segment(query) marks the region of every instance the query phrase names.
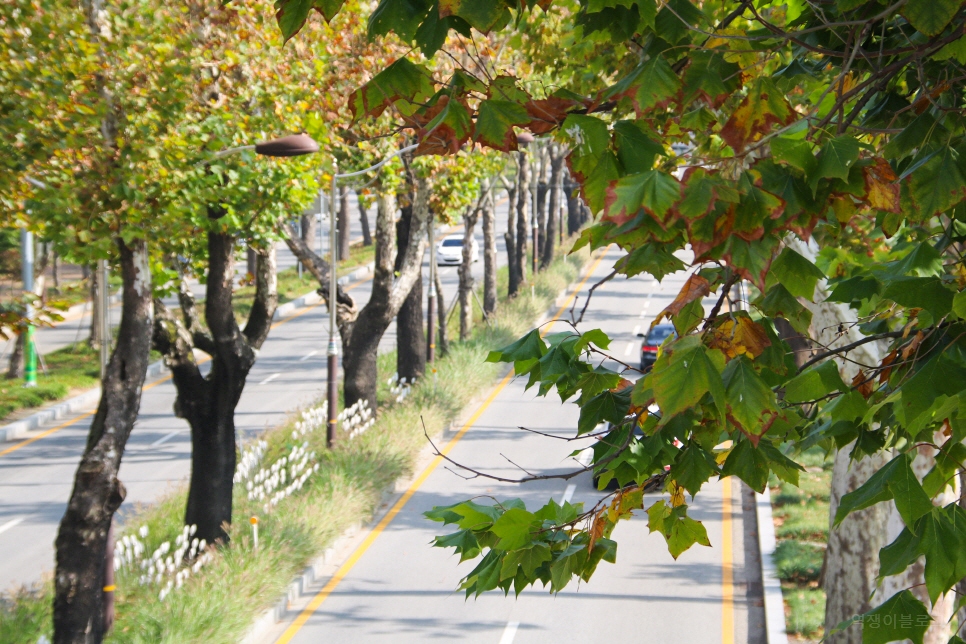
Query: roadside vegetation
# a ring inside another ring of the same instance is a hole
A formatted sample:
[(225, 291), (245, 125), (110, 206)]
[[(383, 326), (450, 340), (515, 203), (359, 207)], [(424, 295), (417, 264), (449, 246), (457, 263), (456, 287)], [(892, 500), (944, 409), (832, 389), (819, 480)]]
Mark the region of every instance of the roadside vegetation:
[(804, 454), (802, 462), (807, 471), (800, 473), (799, 488), (772, 476), (771, 485), (773, 515), (777, 544), (775, 554), (775, 564), (781, 581), (785, 607), (787, 632), (798, 642), (819, 642), (823, 637), (826, 597), (821, 581), (829, 524), (829, 500), (833, 460), (818, 448), (813, 448)]
[[(389, 486), (398, 478), (412, 473), (417, 457), (426, 446), (423, 425), (433, 437), (441, 433), (481, 391), (490, 386), (503, 367), (483, 360), (492, 348), (509, 343), (528, 330), (562, 290), (575, 280), (589, 253), (584, 251), (559, 258), (533, 280), (535, 287), (504, 303), (489, 324), (480, 324), (466, 342), (450, 341), (448, 352), (436, 361), (437, 378), (426, 377), (408, 389), (394, 382), (395, 353), (382, 354), (379, 359), (379, 410), (370, 426), (360, 413), (355, 427), (366, 427), (331, 450), (326, 449), (324, 401), (297, 413), (289, 421), (242, 448), (235, 488), (230, 548), (215, 548), (195, 542), (182, 524), (186, 487), (176, 489), (156, 504), (127, 513), (119, 534), (117, 621), (106, 641), (120, 643), (237, 643), (259, 612), (274, 604), (293, 577), (349, 527), (372, 517)], [(51, 635), (51, 586), (49, 580), (42, 588), (0, 598), (0, 638), (1, 642), (35, 644), (41, 635)], [(251, 518), (258, 518), (258, 544), (256, 550)], [(183, 564), (179, 555), (192, 552), (196, 555)]]

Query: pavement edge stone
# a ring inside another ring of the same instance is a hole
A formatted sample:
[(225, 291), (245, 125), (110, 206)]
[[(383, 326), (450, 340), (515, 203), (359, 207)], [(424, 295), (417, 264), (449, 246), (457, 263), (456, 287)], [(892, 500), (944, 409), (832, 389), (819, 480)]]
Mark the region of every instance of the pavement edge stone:
[(776, 542), (769, 489), (767, 485), (763, 494), (756, 494), (756, 513), (763, 587), (763, 599), (765, 616), (766, 640), (770, 644), (787, 644), (788, 642), (781, 586), (773, 556), (776, 548)]

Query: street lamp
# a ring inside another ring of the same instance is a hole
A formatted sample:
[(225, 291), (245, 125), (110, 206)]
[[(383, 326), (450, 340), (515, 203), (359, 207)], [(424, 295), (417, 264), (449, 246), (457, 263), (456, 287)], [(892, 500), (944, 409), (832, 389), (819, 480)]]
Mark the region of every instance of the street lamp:
[(338, 351), (336, 341), (336, 293), (337, 289), (336, 266), (336, 200), (339, 180), (358, 176), (381, 169), (386, 163), (398, 156), (415, 149), (419, 144), (414, 144), (398, 150), (372, 166), (356, 172), (339, 174), (336, 166), (331, 177), (331, 188), (329, 205), (330, 235), (329, 333), (329, 339), (327, 353), (328, 402), (327, 407), (327, 444), (330, 448), (335, 443), (338, 403), (337, 373), (338, 365)]

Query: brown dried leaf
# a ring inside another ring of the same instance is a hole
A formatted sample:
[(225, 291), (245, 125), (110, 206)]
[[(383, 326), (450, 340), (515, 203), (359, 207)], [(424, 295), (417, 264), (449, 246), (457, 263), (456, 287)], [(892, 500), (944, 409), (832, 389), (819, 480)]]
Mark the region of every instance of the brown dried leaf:
[(853, 379), (851, 385), (855, 389), (856, 389), (867, 399), (871, 396), (874, 390), (873, 384), (874, 378), (869, 378), (866, 373), (860, 370)]
[(695, 300), (706, 296), (710, 294), (710, 282), (696, 273), (690, 276), (673, 302), (658, 315), (653, 324), (656, 324), (665, 317), (669, 318), (680, 313), (680, 312), (686, 305)]

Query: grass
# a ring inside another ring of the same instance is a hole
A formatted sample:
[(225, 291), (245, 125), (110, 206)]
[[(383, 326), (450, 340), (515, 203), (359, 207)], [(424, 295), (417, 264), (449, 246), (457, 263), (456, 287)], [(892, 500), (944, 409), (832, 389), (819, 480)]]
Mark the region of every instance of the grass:
[(825, 552), (824, 546), (827, 541), (829, 521), (829, 501), (832, 461), (822, 450), (815, 448), (803, 454), (800, 462), (807, 468), (801, 475), (798, 487), (773, 479), (771, 484), (773, 515), (778, 543), (774, 555), (775, 565), (782, 583), (785, 606), (787, 631), (805, 641), (819, 641), (823, 634), (825, 595), (819, 585)]
[[(395, 371), (395, 354), (379, 356), (381, 409), (375, 426), (353, 439), (326, 450), (324, 423), (304, 436), (295, 434), (297, 418), (265, 434), (263, 465), (276, 462), (304, 440), (320, 467), (301, 490), (267, 511), (263, 501), (249, 501), (244, 481), (236, 485), (231, 547), (214, 549), (212, 560), (162, 601), (159, 597), (159, 585), (138, 583), (138, 573), (118, 572), (117, 621), (107, 641), (115, 644), (167, 643), (235, 643), (243, 636), (257, 612), (273, 604), (294, 576), (351, 524), (371, 518), (386, 489), (399, 477), (411, 473), (416, 458), (425, 445), (423, 422), (432, 436), (442, 431), (478, 393), (489, 387), (505, 366), (482, 362), (488, 350), (507, 344), (529, 329), (561, 289), (574, 280), (587, 257), (586, 253), (563, 258), (537, 278), (536, 298), (528, 294), (503, 303), (489, 326), (480, 326), (467, 342), (451, 342), (448, 352), (436, 361), (437, 379), (426, 378), (415, 384), (406, 400), (399, 405), (391, 400), (386, 382)], [(50, 583), (32, 593), (23, 593), (0, 602), (0, 642), (34, 644), (41, 635), (50, 635)], [(140, 525), (148, 526), (147, 553), (179, 534), (186, 492), (183, 485), (152, 506), (137, 509), (126, 521), (121, 534), (136, 534)], [(255, 552), (248, 518), (259, 518), (259, 549)]]

